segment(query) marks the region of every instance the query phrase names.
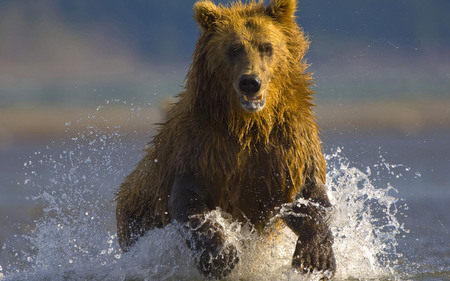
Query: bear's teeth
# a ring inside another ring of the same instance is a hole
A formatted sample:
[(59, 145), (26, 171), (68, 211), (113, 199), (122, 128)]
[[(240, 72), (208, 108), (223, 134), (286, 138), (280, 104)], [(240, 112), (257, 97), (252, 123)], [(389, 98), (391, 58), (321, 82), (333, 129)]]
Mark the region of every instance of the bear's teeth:
[(244, 95), (242, 96), (245, 102), (246, 100), (246, 102), (253, 101), (251, 102), (258, 101), (262, 101), (264, 97), (264, 95), (262, 94), (254, 97), (249, 98), (248, 96)]
[(263, 100), (263, 95), (262, 94), (251, 98), (251, 101), (255, 101), (254, 102)]

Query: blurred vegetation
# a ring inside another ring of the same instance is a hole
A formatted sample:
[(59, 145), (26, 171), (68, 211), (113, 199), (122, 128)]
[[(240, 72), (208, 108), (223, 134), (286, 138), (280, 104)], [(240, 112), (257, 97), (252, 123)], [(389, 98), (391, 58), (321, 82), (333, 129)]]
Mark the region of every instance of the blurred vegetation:
[[(0, 7), (0, 106), (22, 103), (89, 103), (108, 98), (126, 98), (153, 99), (154, 95), (174, 95), (182, 89), (184, 76), (187, 70), (197, 37), (198, 29), (192, 17), (193, 0), (164, 1), (158, 0), (1, 0)], [(348, 0), (344, 1), (322, 0), (301, 0), (299, 6), (298, 21), (313, 41), (307, 57), (317, 80), (317, 90), (322, 98), (342, 99), (351, 98), (424, 97), (450, 97), (450, 62), (444, 59), (450, 56), (450, 1), (444, 0)]]

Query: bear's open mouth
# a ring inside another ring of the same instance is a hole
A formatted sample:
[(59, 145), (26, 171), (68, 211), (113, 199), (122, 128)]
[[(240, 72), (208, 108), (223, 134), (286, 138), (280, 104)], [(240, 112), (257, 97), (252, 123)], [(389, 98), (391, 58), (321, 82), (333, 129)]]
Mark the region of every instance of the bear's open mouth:
[(265, 103), (265, 94), (261, 93), (255, 96), (251, 97), (250, 97), (246, 95), (241, 95), (241, 106), (246, 110), (252, 112), (256, 112), (260, 110), (264, 107)]

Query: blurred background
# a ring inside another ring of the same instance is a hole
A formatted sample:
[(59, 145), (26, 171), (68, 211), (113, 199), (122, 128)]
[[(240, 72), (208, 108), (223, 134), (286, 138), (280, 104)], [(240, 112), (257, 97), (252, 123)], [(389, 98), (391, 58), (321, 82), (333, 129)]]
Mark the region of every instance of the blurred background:
[[(38, 123), (46, 117), (39, 112), (31, 125), (21, 121), (19, 115), (45, 107), (45, 113), (58, 108), (96, 106), (107, 99), (133, 99), (143, 102), (159, 102), (161, 98), (171, 97), (182, 90), (183, 80), (187, 71), (198, 33), (197, 27), (192, 17), (192, 6), (195, 1), (171, 1), (137, 0), (133, 1), (105, 0), (94, 1), (48, 0), (2, 0), (0, 5), (0, 107), (2, 114), (0, 125), (0, 143), (5, 143), (8, 138), (34, 131), (39, 134)], [(327, 1), (301, 0), (299, 6), (298, 21), (312, 41), (307, 58), (315, 75), (318, 104), (326, 103), (339, 108), (338, 112), (327, 108), (324, 112), (338, 114), (334, 119), (341, 121), (341, 115), (353, 111), (364, 113), (364, 118), (354, 122), (371, 122), (375, 125), (398, 126), (407, 131), (421, 130), (432, 122), (448, 123), (438, 111), (447, 109), (445, 104), (450, 96), (450, 21), (448, 17), (450, 3), (445, 0), (419, 0)], [(56, 112), (47, 115), (46, 129), (41, 129), (44, 135), (61, 119), (54, 118)], [(394, 108), (379, 106), (380, 101), (396, 101)], [(378, 115), (396, 124), (380, 124), (375, 122)], [(350, 106), (353, 102), (360, 104), (363, 108)], [(325, 114), (323, 122), (330, 122), (329, 116)], [(430, 110), (430, 106), (438, 106), (438, 110)]]
[[(149, 118), (137, 119), (131, 127), (144, 139), (138, 145), (143, 147), (154, 127), (149, 124), (160, 120), (162, 106), (182, 89), (199, 31), (192, 17), (193, 0), (96, 0), (0, 0), (0, 225), (8, 225), (0, 231), (0, 247), (15, 233), (26, 232), (25, 228), (41, 213), (26, 198), (29, 191), (17, 184), (23, 176), (23, 166), (30, 155), (65, 135), (67, 124), (72, 124), (71, 131), (87, 128), (79, 116), (92, 112), (112, 101), (121, 101), (103, 108), (103, 114), (114, 124), (121, 124), (130, 110), (129, 103), (143, 104)], [(411, 216), (403, 219), (413, 232), (411, 240), (428, 235), (432, 240), (419, 247), (425, 251), (433, 244), (435, 253), (427, 256), (449, 257), (450, 203), (450, 36), (450, 0), (345, 0), (300, 0), (297, 21), (310, 37), (311, 44), (307, 59), (316, 80), (315, 85), (318, 121), (321, 126), (326, 153), (338, 146), (344, 147), (346, 155), (357, 166), (364, 167), (375, 163), (382, 151), (388, 160), (408, 166), (418, 173), (395, 185), (411, 207)], [(136, 156), (127, 162), (131, 169), (139, 155), (136, 151)], [(433, 201), (422, 200), (430, 194), (435, 194)], [(448, 268), (448, 261), (439, 265)]]

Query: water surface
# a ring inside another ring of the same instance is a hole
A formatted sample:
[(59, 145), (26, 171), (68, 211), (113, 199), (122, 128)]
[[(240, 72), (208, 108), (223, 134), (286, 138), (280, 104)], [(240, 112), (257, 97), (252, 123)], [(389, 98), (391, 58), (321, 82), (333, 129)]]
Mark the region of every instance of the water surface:
[[(155, 280), (197, 280), (201, 278), (194, 265), (191, 257), (178, 233), (176, 224), (149, 232), (130, 253), (122, 254), (117, 244), (113, 199), (115, 190), (125, 175), (132, 170), (149, 138), (132, 131), (125, 132), (111, 123), (113, 130), (105, 130), (95, 125), (101, 114), (101, 110), (83, 117), (91, 123), (81, 132), (72, 132), (68, 122), (66, 137), (50, 140), (24, 140), (15, 142), (0, 152), (0, 225), (0, 271), (6, 280), (122, 280), (128, 278)], [(328, 192), (334, 206), (331, 224), (336, 241), (334, 246), (338, 264), (337, 279), (385, 279), (442, 280), (450, 278), (450, 143), (450, 132), (425, 131), (412, 135), (378, 131), (354, 132), (325, 131), (323, 139), (328, 165)], [(296, 238), (285, 228), (277, 241), (268, 241), (255, 236), (250, 226), (228, 221), (218, 209), (210, 214), (226, 226), (230, 240), (237, 244), (241, 257), (241, 262), (228, 279), (256, 280), (260, 279), (305, 280), (290, 269), (289, 265)], [(129, 112), (140, 111), (132, 107)], [(133, 122), (133, 114), (128, 117)]]

